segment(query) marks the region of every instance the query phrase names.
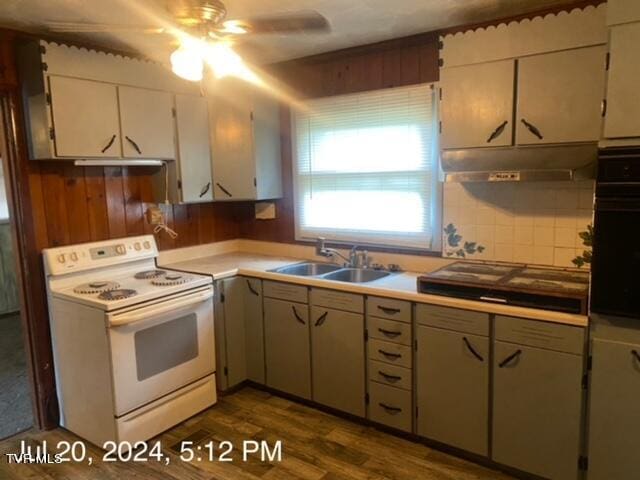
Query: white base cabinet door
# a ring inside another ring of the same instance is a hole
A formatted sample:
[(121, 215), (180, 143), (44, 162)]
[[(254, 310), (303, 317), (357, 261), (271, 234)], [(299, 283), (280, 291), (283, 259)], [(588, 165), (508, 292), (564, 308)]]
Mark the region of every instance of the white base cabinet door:
[(245, 336), (246, 334), (246, 370), (247, 378), (252, 381), (261, 384), (265, 383), (264, 333), (263, 314), (262, 280), (254, 278), (241, 277), (243, 285)]
[(489, 393), (489, 338), (485, 337), (418, 325), (416, 332), (417, 345), (416, 360), (417, 392), (417, 434), (482, 456), (488, 455)]
[(364, 333), (364, 315), (313, 306), (311, 310), (311, 330), (313, 389), (313, 400), (321, 404), (361, 417), (365, 417), (365, 356)]
[(493, 438), (492, 459), (499, 463), (552, 480), (576, 480), (578, 476), (578, 463), (580, 451), (582, 398), (582, 381), (583, 361), (582, 356), (504, 342), (495, 341), (493, 369), (494, 380), (493, 417)]
[(640, 453), (637, 441), (637, 433), (640, 429), (640, 345), (593, 339), (592, 347), (592, 369), (590, 387), (588, 467), (588, 480), (624, 480), (636, 478), (640, 475)]

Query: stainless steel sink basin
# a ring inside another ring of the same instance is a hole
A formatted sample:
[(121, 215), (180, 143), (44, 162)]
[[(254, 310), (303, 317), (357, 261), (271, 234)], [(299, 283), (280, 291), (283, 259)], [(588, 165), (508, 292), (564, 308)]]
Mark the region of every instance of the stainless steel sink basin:
[(274, 270), (274, 272), (284, 274), (302, 276), (318, 276), (330, 273), (341, 269), (342, 267), (338, 265), (327, 263), (304, 263), (282, 267)]
[(386, 271), (354, 268), (344, 268), (325, 275), (324, 274), (323, 279), (330, 280), (353, 283), (365, 283), (380, 279), (391, 275), (391, 273)]

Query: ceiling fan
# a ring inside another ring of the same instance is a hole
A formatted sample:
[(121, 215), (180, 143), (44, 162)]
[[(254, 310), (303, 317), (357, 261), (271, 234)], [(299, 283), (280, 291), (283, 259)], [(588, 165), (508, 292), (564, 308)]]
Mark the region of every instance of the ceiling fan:
[(242, 69), (246, 67), (241, 57), (231, 48), (234, 37), (251, 34), (298, 33), (306, 32), (317, 33), (329, 32), (330, 28), (327, 18), (316, 12), (299, 12), (249, 19), (235, 19), (227, 20), (227, 8), (221, 0), (174, 0), (167, 3), (167, 11), (170, 15), (169, 19), (153, 19), (158, 25), (140, 27), (94, 23), (47, 22), (48, 31), (59, 33), (112, 33), (135, 32), (173, 35), (178, 41), (179, 46), (171, 55), (172, 70), (177, 75), (190, 81), (200, 81), (203, 76), (204, 64), (208, 63), (217, 77), (233, 74), (240, 74)]

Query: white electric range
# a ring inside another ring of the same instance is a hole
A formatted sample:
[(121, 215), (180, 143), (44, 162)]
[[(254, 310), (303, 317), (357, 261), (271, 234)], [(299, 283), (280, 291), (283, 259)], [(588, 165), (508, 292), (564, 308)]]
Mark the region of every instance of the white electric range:
[(100, 447), (107, 441), (124, 442), (145, 441), (216, 403), (213, 298), (212, 279), (207, 276), (156, 268), (158, 253), (154, 238), (149, 235), (43, 250), (49, 306), (54, 359), (61, 425)]

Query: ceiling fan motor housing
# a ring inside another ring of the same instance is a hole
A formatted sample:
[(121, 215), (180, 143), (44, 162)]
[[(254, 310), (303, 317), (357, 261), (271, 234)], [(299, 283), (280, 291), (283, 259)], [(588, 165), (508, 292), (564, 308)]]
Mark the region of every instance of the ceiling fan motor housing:
[(169, 9), (179, 23), (189, 27), (204, 26), (215, 26), (224, 20), (227, 14), (226, 6), (219, 0), (181, 0), (177, 1), (173, 1), (169, 3)]

